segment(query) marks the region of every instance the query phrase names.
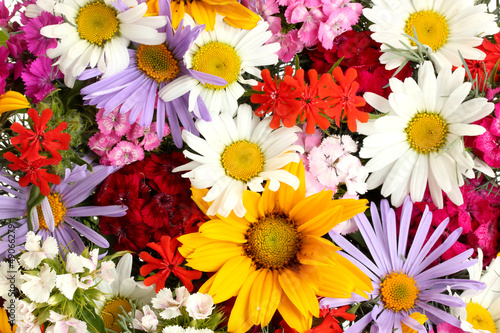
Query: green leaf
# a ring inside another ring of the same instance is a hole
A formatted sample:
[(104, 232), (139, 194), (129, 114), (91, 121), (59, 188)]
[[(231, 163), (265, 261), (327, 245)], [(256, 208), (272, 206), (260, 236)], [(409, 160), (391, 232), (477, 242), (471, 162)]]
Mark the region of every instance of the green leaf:
[(327, 73), (332, 74), (333, 70), (340, 65), (341, 62), (343, 61), (344, 57), (341, 57), (336, 63), (332, 65), (332, 66), (328, 71)]
[(93, 172), (93, 169), (90, 163), (87, 162), (81, 158), (76, 154), (75, 154), (71, 156), (71, 162), (72, 162), (80, 166), (82, 165), (86, 165), (88, 170), (91, 172)]
[(40, 189), (36, 186), (32, 186), (31, 188), (30, 195), (29, 199), (27, 203), (27, 215), (28, 229), (29, 231), (33, 231), (33, 227), (32, 220), (31, 216), (33, 211), (42, 201), (45, 197), (45, 196), (40, 193)]
[(87, 329), (92, 333), (101, 333), (106, 332), (106, 330), (103, 319), (99, 316), (88, 309), (84, 308), (82, 311), (82, 316), (87, 324)]
[(6, 48), (6, 42), (9, 38), (9, 35), (7, 31), (2, 27), (0, 27), (0, 46), (5, 46)]

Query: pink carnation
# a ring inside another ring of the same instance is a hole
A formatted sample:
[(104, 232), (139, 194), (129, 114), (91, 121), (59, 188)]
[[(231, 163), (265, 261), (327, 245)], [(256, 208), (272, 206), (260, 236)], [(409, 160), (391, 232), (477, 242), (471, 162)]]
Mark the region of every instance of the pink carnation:
[(113, 134), (97, 133), (89, 139), (89, 146), (91, 150), (95, 153), (100, 156), (105, 156), (111, 151), (112, 147), (120, 141), (120, 137)]
[(495, 111), (496, 117), (489, 116), (483, 119), (479, 124), (485, 128), (486, 132), (476, 138), (473, 145), (483, 154), (480, 154), (483, 160), (491, 167), (496, 168), (500, 167), (500, 118), (498, 117), (498, 113), (499, 112)]
[(55, 87), (52, 82), (57, 79), (63, 79), (63, 74), (57, 69), (59, 68), (53, 66), (53, 60), (46, 57), (39, 57), (26, 66), (26, 70), (21, 75), (26, 87), (26, 96), (27, 96), (33, 99), (33, 103), (38, 103), (44, 99), (47, 95), (55, 89)]
[(27, 43), (28, 50), (36, 56), (45, 56), (47, 49), (55, 48), (57, 45), (57, 39), (53, 38), (48, 38), (44, 36), (40, 33), (41, 28), (45, 26), (58, 24), (63, 22), (63, 17), (55, 16), (48, 12), (43, 11), (40, 15), (34, 18), (29, 20), (23, 28), (21, 28), (25, 31), (24, 38)]
[(112, 110), (104, 116), (104, 109), (100, 109), (96, 116), (98, 126), (102, 133), (107, 134), (113, 133), (120, 137), (124, 135), (129, 131), (131, 126), (128, 121), (128, 115), (119, 113), (119, 107)]
[(143, 148), (132, 143), (127, 141), (121, 141), (114, 147), (108, 155), (111, 165), (121, 166), (133, 163), (133, 162), (140, 161), (144, 159), (144, 152)]
[(279, 58), (284, 62), (290, 62), (294, 56), (304, 48), (303, 42), (299, 39), (298, 34), (298, 29), (294, 29), (289, 31), (285, 34), (279, 33), (275, 34), (269, 39), (268, 43), (279, 42), (281, 47), (277, 54)]

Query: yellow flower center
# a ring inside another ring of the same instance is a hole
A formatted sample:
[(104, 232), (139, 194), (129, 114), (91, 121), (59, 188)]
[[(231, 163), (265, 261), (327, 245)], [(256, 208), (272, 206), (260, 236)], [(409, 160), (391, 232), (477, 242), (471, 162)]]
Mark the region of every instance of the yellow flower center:
[(381, 298), (386, 308), (393, 310), (394, 312), (398, 312), (402, 310), (407, 311), (414, 307), (419, 293), (419, 290), (414, 279), (403, 273), (397, 273), (393, 272), (386, 277), (380, 285), (380, 292)]
[(420, 112), (413, 116), (405, 130), (409, 144), (418, 153), (426, 154), (439, 151), (446, 143), (446, 135), (448, 132), (448, 126), (444, 119), (439, 114), (428, 112)]
[(471, 302), (466, 305), (467, 317), (466, 321), (473, 325), (473, 328), (477, 330), (484, 330), (488, 331), (492, 333), (497, 333), (497, 328), (495, 323), (490, 312), (478, 303)]
[(138, 47), (136, 55), (138, 68), (144, 72), (145, 74), (159, 83), (174, 79), (180, 71), (177, 58), (176, 60), (172, 53), (165, 44), (161, 44), (157, 45), (141, 45)]
[[(430, 47), (435, 51), (442, 47), (447, 41), (449, 33), (448, 24), (445, 17), (431, 10), (425, 10), (417, 12), (410, 15), (406, 22), (405, 29), (405, 33), (415, 38), (413, 29), (414, 27), (417, 35), (416, 36), (419, 42)], [(411, 44), (415, 47), (415, 42)]]
[(263, 170), (265, 161), (264, 156), (260, 148), (257, 144), (243, 140), (235, 142), (225, 148), (221, 156), (221, 164), (225, 171), (226, 175), (234, 179), (246, 182), (258, 175)]
[(115, 297), (107, 302), (101, 311), (101, 314), (104, 321), (105, 326), (107, 329), (111, 329), (117, 332), (121, 332), (121, 329), (118, 323), (119, 318), (118, 314), (122, 315), (124, 310), (127, 313), (132, 310), (129, 300), (124, 298), (119, 297)]
[[(66, 212), (66, 208), (60, 197), (59, 193), (50, 193), (47, 197), (49, 202), (54, 219), (55, 227), (57, 227), (59, 223), (63, 221)], [(39, 222), (39, 229), (48, 229), (44, 216), (41, 205), (36, 206)]]
[(114, 37), (118, 30), (119, 21), (117, 17), (117, 12), (115, 9), (108, 6), (102, 2), (97, 1), (87, 5), (79, 10), (76, 20), (77, 29), (81, 38), (86, 40), (90, 43), (94, 44), (101, 45)]
[(200, 48), (194, 55), (192, 61), (192, 68), (195, 70), (218, 76), (226, 80), (227, 84), (223, 86), (219, 86), (210, 84), (205, 84), (205, 87), (215, 90), (223, 89), (237, 80), (240, 72), (241, 60), (234, 48), (230, 45), (219, 42), (210, 42), (200, 47)]
[(247, 242), (244, 246), (247, 256), (249, 256), (259, 268), (276, 269), (280, 269), (297, 261), (296, 256), (300, 246), (301, 240), (301, 234), (297, 231), (294, 223), (284, 216), (272, 214), (260, 219), (250, 227), (247, 233)]

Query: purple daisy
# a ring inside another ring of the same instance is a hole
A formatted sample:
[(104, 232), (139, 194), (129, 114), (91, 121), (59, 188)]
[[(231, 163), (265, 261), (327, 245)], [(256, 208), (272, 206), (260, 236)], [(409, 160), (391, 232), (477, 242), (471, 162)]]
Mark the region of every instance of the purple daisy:
[(26, 87), (26, 96), (27, 96), (33, 99), (33, 103), (38, 103), (44, 99), (49, 93), (56, 89), (52, 82), (57, 79), (62, 79), (63, 75), (57, 68), (53, 66), (53, 60), (46, 57), (39, 57), (26, 66), (26, 70), (21, 75)]
[[(85, 237), (96, 245), (103, 248), (109, 247), (108, 241), (102, 236), (87, 226), (77, 221), (72, 217), (99, 216), (119, 217), (126, 215), (127, 207), (119, 205), (101, 206), (76, 206), (88, 198), (105, 178), (114, 172), (118, 168), (107, 166), (95, 166), (92, 173), (84, 166), (76, 166), (73, 170), (67, 169), (64, 178), (59, 185), (53, 185), (50, 193), (32, 213), (33, 231), (45, 240), (49, 235), (57, 239), (60, 249), (65, 249), (80, 254), (85, 247), (80, 235)], [(0, 237), (6, 237), (14, 232), (15, 253), (11, 253), (8, 241), (0, 242), (0, 260), (6, 257), (7, 253), (14, 255), (24, 248), (28, 226), (26, 217), (27, 203), (31, 187), (23, 188), (9, 177), (0, 174), (0, 182), (11, 187), (0, 186), (10, 196), (0, 196), (0, 220), (12, 218), (23, 217), (20, 220), (0, 227)]]
[[(342, 236), (332, 231), (329, 233), (335, 243), (343, 249), (340, 254), (361, 269), (372, 281), (374, 289), (369, 297), (376, 302), (371, 312), (365, 315), (344, 332), (362, 332), (369, 323), (374, 322), (369, 332), (402, 332), (402, 323), (419, 332), (427, 332), (426, 328), (410, 316), (414, 312), (424, 313), (432, 323), (437, 324), (445, 322), (460, 328), (460, 321), (450, 314), (432, 305), (431, 302), (456, 307), (465, 307), (466, 305), (460, 298), (446, 293), (448, 286), (452, 289), (467, 289), (482, 290), (485, 286), (482, 282), (465, 279), (442, 278), (472, 266), (478, 260), (468, 260), (472, 253), (473, 248), (432, 267), (432, 263), (454, 244), (462, 232), (461, 227), (450, 234), (447, 240), (431, 251), (434, 245), (448, 225), (448, 219), (444, 220), (426, 241), (433, 214), (426, 208), (413, 241), (407, 253), (408, 234), (413, 204), (408, 196), (402, 209), (399, 233), (397, 232), (395, 211), (391, 209), (387, 200), (381, 201), (381, 218), (374, 203), (370, 204), (373, 226), (363, 213), (354, 218), (365, 241), (373, 261)], [(351, 298), (343, 299), (325, 298), (320, 302), (320, 306), (336, 307), (366, 301), (363, 297), (353, 294)]]
[(41, 28), (45, 26), (51, 25), (58, 24), (63, 22), (63, 18), (59, 16), (55, 16), (48, 12), (42, 11), (40, 15), (34, 18), (29, 20), (23, 28), (22, 28), (25, 33), (24, 36), (25, 42), (26, 40), (28, 50), (36, 56), (45, 56), (47, 49), (49, 49), (57, 47), (57, 38), (48, 38), (44, 36), (40, 33)]
[[(204, 25), (194, 27), (186, 26), (174, 32), (171, 27), (171, 19), (169, 1), (162, 1), (160, 5), (160, 15), (168, 16), (168, 24), (159, 32), (166, 32), (166, 44), (154, 45), (139, 45), (136, 50), (129, 50), (130, 64), (124, 71), (101, 80), (82, 89), (81, 92), (88, 104), (95, 105), (99, 108), (104, 108), (106, 114), (119, 106), (120, 113), (129, 113), (129, 124), (137, 122), (142, 126), (149, 127), (152, 122), (156, 107), (157, 133), (160, 139), (164, 133), (164, 123), (163, 119), (167, 118), (174, 141), (177, 147), (182, 147), (181, 129), (179, 122), (186, 130), (198, 135), (191, 112), (188, 110), (189, 92), (174, 100), (166, 102), (158, 98), (158, 92), (179, 76), (187, 75), (200, 81), (223, 86), (227, 81), (211, 75), (186, 68), (183, 57), (200, 32), (204, 30)], [(208, 110), (200, 97), (198, 97), (193, 112), (196, 117), (209, 121), (211, 119)], [(100, 74), (96, 69), (84, 72), (79, 79), (83, 80)]]

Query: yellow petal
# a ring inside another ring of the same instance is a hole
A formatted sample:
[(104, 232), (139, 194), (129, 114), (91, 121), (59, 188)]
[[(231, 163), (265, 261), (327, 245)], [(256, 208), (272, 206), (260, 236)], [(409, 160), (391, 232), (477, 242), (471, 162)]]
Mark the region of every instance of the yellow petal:
[(268, 187), (269, 185), (267, 184), (264, 191), (261, 196), (258, 207), (258, 211), (260, 216), (265, 216), (273, 212), (276, 204), (276, 192), (271, 191)]
[(367, 209), (368, 200), (364, 199), (340, 199), (338, 200), (334, 200), (332, 204), (335, 206), (339, 206), (343, 207), (340, 219), (341, 222), (345, 221), (363, 212)]
[(283, 293), (281, 299), (280, 305), (278, 306), (278, 310), (287, 324), (291, 327), (300, 332), (305, 332), (311, 328), (312, 322), (312, 316), (308, 314), (304, 315), (301, 311), (299, 311), (292, 301)]
[(182, 244), (179, 248), (179, 252), (182, 256), (186, 258), (198, 247), (204, 244), (215, 242), (211, 239), (205, 237), (199, 233), (190, 233), (180, 236), (177, 240)]
[[(417, 312), (415, 312), (411, 314), (408, 316), (414, 319), (418, 322), (423, 325), (427, 320), (428, 318), (424, 314)], [(402, 323), (402, 333), (417, 333), (417, 331)]]
[(290, 210), (289, 215), (290, 218), (300, 225), (308, 221), (322, 211), (332, 208), (332, 203), (333, 191), (322, 191), (305, 198), (300, 201)]
[(322, 236), (329, 232), (332, 228), (340, 222), (342, 207), (335, 207), (330, 209), (324, 210), (319, 210), (319, 213), (308, 221), (302, 224), (298, 225), (297, 230), (298, 231), (305, 235)]
[(277, 191), (279, 207), (281, 211), (288, 215), (295, 205), (305, 198), (305, 170), (302, 161), (299, 163), (290, 163), (286, 165), (283, 169), (298, 177), (299, 181), (299, 186), (297, 190), (294, 190), (291, 186), (282, 183)]
[(15, 110), (22, 109), (30, 108), (30, 104), (25, 96), (15, 91), (8, 91), (1, 95), (0, 96), (0, 114), (6, 112)]
[(244, 333), (248, 331), (253, 325), (258, 324), (251, 321), (249, 314), (250, 312), (249, 306), (250, 292), (253, 284), (259, 272), (260, 271), (253, 271), (247, 278), (240, 290), (237, 297), (229, 318), (228, 325), (228, 332), (239, 333)]
[(319, 308), (318, 301), (313, 289), (310, 287), (309, 282), (305, 281), (297, 274), (289, 269), (285, 268), (280, 273), (278, 278), (284, 292), (293, 303), (299, 311), (306, 315), (309, 313), (316, 317), (319, 317)]
[(357, 266), (347, 259), (342, 256), (338, 253), (333, 253), (332, 256), (335, 261), (344, 269), (346, 270), (346, 278), (350, 279), (354, 282), (355, 288), (353, 292), (357, 293), (357, 294), (368, 298), (368, 295), (365, 294), (365, 292), (370, 292), (373, 290), (372, 283), (369, 277), (360, 270)]
[(12, 331), (10, 325), (9, 321), (8, 323), (8, 318), (6, 310), (2, 308), (0, 308), (0, 333), (11, 333)]
[(255, 270), (251, 259), (245, 256), (240, 256), (229, 259), (215, 275), (216, 277), (210, 289), (209, 293), (213, 298), (215, 303), (219, 303), (237, 295), (242, 285), (250, 273)]
[(198, 24), (205, 24), (205, 30), (212, 30), (214, 29), (216, 13), (214, 6), (206, 4), (202, 1), (193, 1), (191, 4), (191, 13), (193, 17)]
[(201, 211), (205, 214), (210, 206), (210, 204), (204, 200), (203, 199), (204, 195), (205, 197), (208, 192), (208, 189), (196, 189), (198, 188), (191, 187), (191, 189), (192, 193), (191, 198), (196, 204)]
[(278, 273), (279, 272), (265, 269), (261, 269), (253, 284), (250, 294), (249, 304), (250, 314), (250, 318), (252, 322), (260, 324), (263, 327), (267, 326), (276, 311), (281, 299), (282, 289), (278, 281)]
[(242, 199), (246, 210), (245, 219), (248, 221), (253, 223), (257, 221), (261, 216), (258, 209), (259, 203), (261, 196), (259, 193), (254, 192), (246, 190), (245, 189)]
[(213, 6), (217, 12), (225, 17), (224, 20), (230, 25), (234, 27), (249, 30), (254, 28), (257, 24), (260, 19), (260, 17), (247, 8), (235, 1), (229, 4), (219, 5)]
[(314, 236), (307, 235), (302, 237), (302, 241), (300, 251), (297, 255), (298, 258), (301, 263), (310, 260), (322, 262), (329, 264), (335, 263), (332, 259), (332, 255), (337, 251), (342, 249), (331, 242), (323, 238)]
[(200, 271), (211, 272), (217, 271), (231, 258), (244, 255), (243, 248), (238, 244), (227, 242), (218, 241), (215, 242), (204, 244), (198, 247), (186, 258), (188, 266)]
[(214, 219), (209, 221), (205, 223), (200, 227), (199, 232), (205, 237), (213, 239), (238, 243), (246, 243), (246, 239), (245, 234), (248, 228), (241, 228), (241, 225), (235, 224), (226, 223), (223, 221), (218, 219)]
[(213, 274), (200, 288), (198, 291), (199, 292), (205, 294), (209, 293), (209, 291), (213, 284), (216, 278), (216, 275), (218, 274)]
[(170, 4), (171, 8), (172, 20), (172, 26), (175, 30), (177, 28), (180, 22), (183, 18), (185, 14), (185, 12), (184, 1), (178, 1), (180, 2), (175, 1), (171, 1)]

